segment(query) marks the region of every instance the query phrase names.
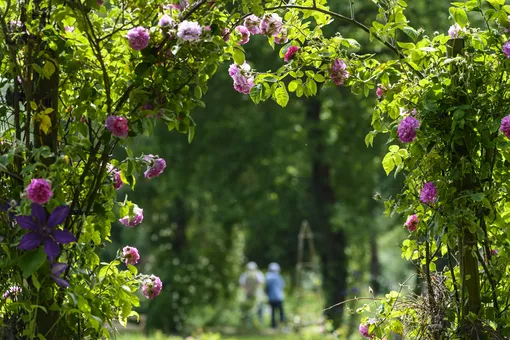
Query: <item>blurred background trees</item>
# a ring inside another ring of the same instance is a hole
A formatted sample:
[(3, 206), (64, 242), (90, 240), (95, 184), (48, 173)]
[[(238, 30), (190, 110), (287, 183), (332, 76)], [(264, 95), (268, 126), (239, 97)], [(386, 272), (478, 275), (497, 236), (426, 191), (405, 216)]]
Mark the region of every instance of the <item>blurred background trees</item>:
[[(375, 140), (373, 148), (365, 145), (365, 136), (370, 130), (371, 111), (376, 99), (375, 90), (369, 99), (353, 95), (345, 88), (324, 88), (316, 98), (290, 101), (289, 107), (281, 108), (272, 102), (254, 105), (248, 96), (234, 92), (227, 65), (223, 65), (212, 81), (203, 99), (208, 107), (195, 113), (197, 138), (189, 145), (186, 134), (169, 133), (163, 124), (158, 125), (153, 137), (145, 139), (135, 146), (139, 153), (156, 152), (167, 160), (167, 168), (160, 180), (141, 184), (135, 193), (126, 188), (119, 193), (127, 196), (145, 210), (145, 221), (135, 232), (126, 232), (120, 224), (112, 231), (115, 244), (136, 246), (144, 256), (141, 262), (147, 271), (159, 272), (164, 284), (164, 291), (160, 297), (145, 307), (148, 328), (181, 333), (197, 328), (222, 324), (230, 311), (238, 311), (236, 303), (239, 276), (247, 260), (256, 261), (262, 269), (270, 262), (278, 261), (291, 283), (290, 291), (296, 286), (294, 271), (297, 263), (298, 233), (303, 220), (308, 220), (314, 233), (314, 242), (320, 264), (319, 282), (326, 307), (355, 296), (368, 296), (368, 285), (377, 293), (395, 287), (415, 271), (400, 256), (398, 244), (406, 235), (400, 219), (381, 217), (383, 208), (373, 197), (377, 192), (386, 197), (396, 194), (400, 188), (399, 179), (385, 177), (380, 158), (386, 151), (385, 140)], [(407, 14), (410, 21), (432, 35), (435, 30), (446, 31), (451, 24), (447, 18), (448, 1), (415, 0), (410, 2)], [(278, 57), (279, 46), (273, 51), (261, 36), (254, 36), (247, 50), (253, 68), (260, 70), (275, 69), (284, 63)], [(328, 27), (327, 35), (340, 34), (358, 39), (365, 53), (389, 53), (380, 45), (369, 41), (365, 33), (338, 22), (335, 27)], [(357, 326), (355, 318), (341, 307), (329, 309), (327, 316), (339, 326), (344, 322), (347, 333)], [(353, 1), (358, 20), (368, 23), (377, 15), (376, 1)], [(332, 10), (350, 15), (349, 0), (331, 3)]]

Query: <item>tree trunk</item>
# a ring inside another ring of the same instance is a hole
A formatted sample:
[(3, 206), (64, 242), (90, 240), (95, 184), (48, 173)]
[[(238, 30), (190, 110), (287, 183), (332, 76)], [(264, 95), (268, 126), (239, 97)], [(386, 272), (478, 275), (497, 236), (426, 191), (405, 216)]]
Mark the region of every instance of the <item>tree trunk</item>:
[[(330, 221), (331, 211), (335, 202), (335, 194), (330, 182), (331, 181), (330, 166), (324, 160), (324, 141), (326, 134), (320, 123), (320, 114), (322, 103), (318, 98), (310, 98), (307, 103), (307, 118), (309, 126), (309, 144), (311, 145), (312, 159), (311, 193), (313, 202), (313, 224), (318, 232), (318, 249), (322, 263), (323, 286), (324, 290), (326, 307), (330, 306), (345, 300), (346, 294), (347, 260), (345, 252), (346, 244), (346, 237), (343, 230), (333, 230)], [(343, 305), (328, 310), (325, 315), (337, 326), (341, 325), (343, 314)]]
[(372, 231), (370, 238), (370, 247), (371, 251), (370, 262), (370, 274), (371, 272), (370, 286), (373, 290), (375, 295), (379, 293), (381, 288), (380, 285), (380, 264), (378, 256), (378, 248), (376, 238), (376, 233)]
[[(467, 339), (476, 338), (481, 340), (486, 338), (478, 325), (473, 325), (469, 318), (470, 313), (477, 315), (481, 308), (480, 281), (478, 266), (478, 260), (474, 254), (478, 249), (478, 244), (476, 234), (469, 231), (463, 220), (458, 221), (459, 241), (459, 245), (458, 254), (460, 267), (461, 293), (461, 302), (462, 304), (460, 326), (461, 329), (469, 329), (469, 331), (461, 331), (461, 335)], [(484, 188), (475, 188), (475, 184), (471, 174), (459, 178), (453, 182), (456, 189), (457, 194), (461, 196), (465, 191), (475, 190), (476, 193)], [(461, 165), (462, 158), (469, 157), (469, 151), (466, 144), (456, 144), (454, 157), (452, 160), (452, 169), (458, 169)], [(453, 57), (460, 55), (464, 46), (464, 39), (451, 39), (449, 42), (449, 49), (448, 53)], [(458, 98), (458, 105), (467, 104), (465, 95), (461, 94)], [(459, 71), (454, 68), (453, 72)]]
[[(34, 147), (39, 148), (45, 146), (49, 148), (52, 152), (56, 151), (59, 124), (57, 118), (58, 114), (59, 92), (59, 76), (58, 53), (49, 48), (46, 43), (42, 39), (38, 38), (34, 45), (42, 57), (35, 61), (42, 69), (47, 63), (47, 69), (53, 68), (53, 73), (44, 76), (36, 72), (33, 73), (32, 88), (33, 100), (38, 108), (33, 111), (33, 117), (34, 127), (33, 131), (34, 139)], [(38, 333), (44, 335), (47, 340), (58, 339), (62, 337), (58, 330), (58, 326), (55, 325), (60, 318), (60, 312), (56, 311), (50, 311), (49, 307), (55, 303), (54, 297), (40, 304), (48, 310), (48, 314), (41, 311), (37, 314), (37, 325)], [(40, 1), (34, 1), (34, 15), (37, 15), (41, 27), (45, 26), (48, 13), (44, 9), (40, 8)], [(46, 109), (52, 109), (47, 115), (51, 123), (51, 125), (45, 133), (41, 127), (42, 119), (41, 113)], [(55, 156), (42, 161), (48, 165), (52, 164)], [(31, 103), (26, 103), (26, 105), (31, 105)]]

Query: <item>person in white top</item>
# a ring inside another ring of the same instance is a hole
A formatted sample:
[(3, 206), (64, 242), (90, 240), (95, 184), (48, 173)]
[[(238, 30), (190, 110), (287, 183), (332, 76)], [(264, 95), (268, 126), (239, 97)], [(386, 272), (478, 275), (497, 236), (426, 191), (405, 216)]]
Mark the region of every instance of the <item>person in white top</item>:
[(262, 321), (262, 314), (263, 306), (262, 302), (264, 293), (262, 288), (264, 284), (265, 280), (264, 274), (259, 270), (257, 265), (254, 261), (249, 261), (246, 266), (246, 270), (240, 277), (239, 282), (244, 291), (245, 295), (245, 300), (257, 308), (257, 312), (259, 320)]

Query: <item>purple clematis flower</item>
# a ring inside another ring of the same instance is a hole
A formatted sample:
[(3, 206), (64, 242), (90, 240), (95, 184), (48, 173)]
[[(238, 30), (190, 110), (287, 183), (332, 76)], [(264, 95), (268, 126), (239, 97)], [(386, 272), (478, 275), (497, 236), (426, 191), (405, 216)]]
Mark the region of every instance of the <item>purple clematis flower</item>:
[(0, 201), (0, 211), (4, 212), (8, 214), (9, 218), (13, 220), (15, 218), (15, 214), (14, 213), (11, 209), (13, 209), (20, 204), (13, 200), (12, 200), (8, 202), (4, 201)]
[(40, 204), (32, 203), (32, 216), (17, 216), (16, 219), (21, 228), (29, 230), (22, 238), (18, 247), (19, 249), (26, 250), (37, 248), (43, 243), (44, 245), (44, 250), (48, 256), (54, 258), (58, 256), (60, 252), (60, 248), (59, 244), (67, 244), (76, 241), (76, 237), (69, 231), (56, 229), (56, 225), (62, 224), (69, 214), (69, 206), (61, 206), (54, 209), (48, 217), (46, 211)]
[(50, 277), (54, 279), (55, 281), (60, 287), (65, 288), (69, 287), (69, 282), (62, 278), (61, 277), (61, 276), (68, 266), (68, 264), (57, 262), (53, 264), (52, 263)]

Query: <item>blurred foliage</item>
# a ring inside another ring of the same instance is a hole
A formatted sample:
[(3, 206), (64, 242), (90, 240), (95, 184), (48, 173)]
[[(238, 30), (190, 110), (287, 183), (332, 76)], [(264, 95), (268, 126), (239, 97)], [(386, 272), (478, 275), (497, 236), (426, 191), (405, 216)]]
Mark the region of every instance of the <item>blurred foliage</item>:
[[(320, 113), (318, 122), (310, 122), (307, 111), (313, 103), (306, 100), (291, 100), (285, 109), (267, 101), (254, 106), (250, 99), (233, 91), (227, 69), (228, 65), (223, 65), (209, 84), (209, 92), (202, 98), (208, 108), (196, 111), (196, 133), (201, 136), (189, 145), (186, 135), (167, 134), (166, 127), (157, 126), (152, 137), (132, 146), (136, 153), (156, 152), (167, 160), (168, 167), (159, 182), (148, 182), (139, 186), (136, 193), (126, 192), (134, 201), (142, 202), (148, 218), (135, 236), (116, 228), (111, 231), (119, 244), (133, 244), (152, 257), (144, 259), (145, 266), (152, 270), (157, 267), (165, 286), (161, 297), (148, 306), (148, 328), (176, 332), (186, 332), (198, 327), (222, 324), (225, 311), (238, 309), (235, 298), (238, 277), (246, 260), (255, 260), (263, 269), (272, 261), (279, 261), (284, 272), (293, 273), (297, 258), (297, 238), (301, 222), (307, 218), (311, 223), (318, 255), (323, 259), (336, 260), (341, 253), (345, 254), (336, 267), (345, 268), (347, 275), (343, 278), (341, 297), (354, 297), (364, 293), (368, 284), (376, 281), (380, 289), (394, 288), (413, 271), (405, 262), (399, 262), (398, 240), (405, 237), (404, 229), (396, 227), (397, 221), (379, 217), (383, 208), (372, 197), (378, 191), (386, 197), (396, 194), (401, 178), (386, 177), (380, 163), (387, 148), (381, 140), (368, 149), (364, 142), (365, 135), (370, 130), (371, 116), (375, 93), (369, 98), (351, 95), (346, 88), (327, 88), (319, 94)], [(417, 0), (409, 4), (408, 17), (430, 32), (447, 29), (445, 2)], [(324, 146), (319, 161), (330, 168), (328, 183), (334, 192), (335, 202), (324, 212), (328, 223), (324, 224), (312, 188), (312, 168), (318, 144)], [(246, 57), (254, 69), (273, 70), (283, 65), (263, 36), (253, 36), (246, 48)], [(325, 35), (339, 33), (358, 39), (367, 53), (384, 51), (383, 45), (369, 42), (365, 33), (339, 23), (326, 28)], [(377, 12), (376, 6), (369, 2), (354, 1), (355, 10), (361, 21), (371, 20)], [(341, 231), (346, 245), (337, 249), (324, 246), (329, 237)], [(332, 10), (349, 14), (348, 0), (332, 4)], [(355, 329), (358, 316), (348, 316), (349, 334)], [(369, 277), (374, 251), (379, 269)], [(338, 301), (333, 294), (328, 299), (326, 290), (326, 306)], [(330, 290), (338, 290), (337, 281), (331, 281)], [(332, 277), (339, 275), (333, 267)], [(371, 248), (371, 238), (376, 244)]]

